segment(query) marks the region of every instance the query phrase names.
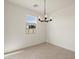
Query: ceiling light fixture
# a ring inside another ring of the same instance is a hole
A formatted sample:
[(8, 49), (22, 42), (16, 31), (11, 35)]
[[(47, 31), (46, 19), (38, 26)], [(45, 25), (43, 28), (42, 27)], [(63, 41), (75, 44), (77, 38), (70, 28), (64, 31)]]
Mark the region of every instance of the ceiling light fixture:
[(52, 18), (48, 19), (47, 17), (46, 10), (46, 0), (44, 0), (44, 20), (40, 19), (40, 17), (37, 19), (41, 22), (48, 22), (52, 21)]

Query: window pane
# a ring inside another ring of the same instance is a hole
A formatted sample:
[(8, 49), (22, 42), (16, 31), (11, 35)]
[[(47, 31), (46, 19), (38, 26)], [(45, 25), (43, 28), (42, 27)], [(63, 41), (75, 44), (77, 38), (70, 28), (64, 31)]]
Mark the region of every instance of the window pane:
[(37, 17), (33, 16), (26, 16), (26, 23), (37, 23)]

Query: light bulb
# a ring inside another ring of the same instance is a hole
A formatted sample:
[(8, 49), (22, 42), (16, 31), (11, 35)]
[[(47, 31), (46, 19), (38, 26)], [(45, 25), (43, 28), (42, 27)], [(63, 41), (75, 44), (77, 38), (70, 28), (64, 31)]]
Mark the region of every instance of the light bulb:
[(52, 19), (52, 17), (49, 18)]
[(52, 17), (50, 17), (50, 21), (52, 21)]
[(47, 15), (44, 16), (47, 17)]
[(40, 18), (40, 17), (41, 16), (37, 17)]

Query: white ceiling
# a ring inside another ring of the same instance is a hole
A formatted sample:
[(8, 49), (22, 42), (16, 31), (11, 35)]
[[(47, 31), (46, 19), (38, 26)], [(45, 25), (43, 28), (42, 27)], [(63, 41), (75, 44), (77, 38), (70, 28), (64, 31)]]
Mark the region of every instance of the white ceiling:
[[(19, 5), (32, 10), (42, 13), (43, 11), (43, 4), (44, 0), (7, 0), (11, 2)], [(68, 6), (74, 4), (74, 0), (46, 0), (47, 2), (46, 3), (47, 13), (50, 13), (60, 9)], [(37, 7), (33, 7), (34, 4), (38, 4), (40, 6)]]

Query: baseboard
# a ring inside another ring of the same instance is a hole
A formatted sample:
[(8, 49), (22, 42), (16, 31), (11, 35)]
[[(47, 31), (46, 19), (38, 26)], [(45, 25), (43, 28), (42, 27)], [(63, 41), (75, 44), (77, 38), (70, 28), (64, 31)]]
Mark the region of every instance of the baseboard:
[(42, 45), (40, 44), (45, 44), (47, 42), (42, 42), (44, 43), (41, 43), (34, 45), (27, 47), (19, 49), (12, 51), (4, 53), (4, 55), (10, 54), (16, 52), (27, 49), (32, 47)]
[(72, 52), (76, 52), (69, 49), (67, 49), (63, 47), (57, 45), (47, 42), (47, 44), (53, 45), (61, 48)]
[(57, 45), (46, 42), (42, 42), (44, 43), (41, 43), (34, 45), (27, 47), (19, 49), (12, 51), (4, 53), (4, 55), (10, 54), (13, 53), (24, 50), (30, 48), (37, 46), (44, 44), (48, 44), (53, 46), (53, 45), (61, 48), (72, 52), (76, 52), (74, 51), (72, 51), (68, 49), (61, 47)]

